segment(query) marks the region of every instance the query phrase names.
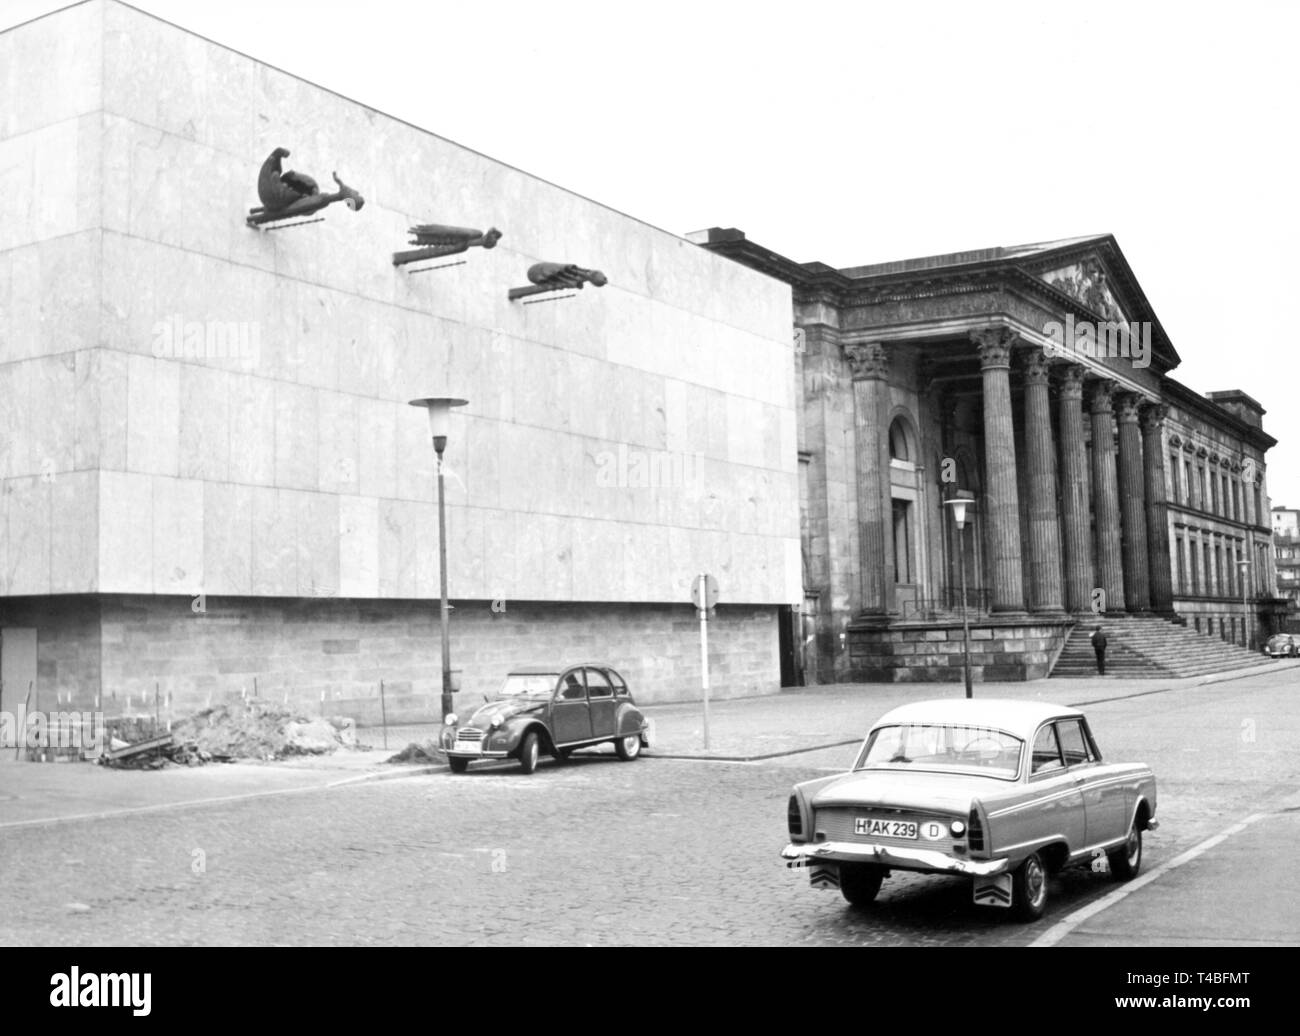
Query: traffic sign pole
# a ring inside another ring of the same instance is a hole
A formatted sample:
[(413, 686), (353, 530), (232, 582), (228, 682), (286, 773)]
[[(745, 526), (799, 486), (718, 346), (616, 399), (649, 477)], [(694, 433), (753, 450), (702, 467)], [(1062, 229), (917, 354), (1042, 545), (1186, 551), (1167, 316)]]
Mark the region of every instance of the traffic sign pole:
[(709, 614), (718, 599), (719, 591), (717, 582), (712, 576), (701, 572), (694, 580), (691, 590), (691, 600), (699, 610), (701, 649), (702, 686), (703, 694), (704, 716), (703, 726), (704, 746), (706, 750), (710, 748), (709, 730), (710, 692), (708, 642), (708, 622)]

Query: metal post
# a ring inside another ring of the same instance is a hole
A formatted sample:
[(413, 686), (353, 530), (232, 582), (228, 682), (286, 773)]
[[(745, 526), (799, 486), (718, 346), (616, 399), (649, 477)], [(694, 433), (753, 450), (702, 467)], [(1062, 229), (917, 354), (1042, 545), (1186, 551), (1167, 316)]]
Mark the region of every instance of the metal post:
[(705, 693), (705, 750), (708, 751), (708, 601), (707, 576), (702, 571), (699, 575), (699, 601), (694, 603), (699, 604), (699, 672), (701, 672), (701, 685)]
[(1248, 593), (1248, 582), (1249, 562), (1243, 561), (1238, 563), (1242, 587), (1243, 605), (1243, 640), (1247, 649), (1251, 649), (1251, 632), (1249, 616)]
[(964, 559), (964, 528), (959, 526), (958, 531), (959, 565), (961, 576), (963, 632), (965, 697), (969, 699), (973, 697), (971, 669), (970, 642), (966, 577)]
[(380, 687), (381, 713), (381, 718), (383, 729), (383, 739), (384, 749), (388, 750), (388, 739), (384, 682), (381, 678)]
[(453, 711), (449, 649), (449, 629), (447, 563), (444, 490), (443, 453), (445, 446), (445, 438), (437, 437), (435, 443), (437, 463), (440, 588), (440, 608), (442, 679), (441, 711), (444, 718)]

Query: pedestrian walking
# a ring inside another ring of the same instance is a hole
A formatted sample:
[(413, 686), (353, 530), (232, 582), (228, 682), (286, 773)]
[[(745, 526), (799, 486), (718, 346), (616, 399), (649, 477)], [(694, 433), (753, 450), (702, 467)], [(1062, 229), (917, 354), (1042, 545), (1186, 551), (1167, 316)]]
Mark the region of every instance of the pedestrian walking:
[(1102, 627), (1098, 625), (1090, 636), (1095, 655), (1098, 674), (1105, 676), (1105, 655), (1107, 644), (1107, 637)]

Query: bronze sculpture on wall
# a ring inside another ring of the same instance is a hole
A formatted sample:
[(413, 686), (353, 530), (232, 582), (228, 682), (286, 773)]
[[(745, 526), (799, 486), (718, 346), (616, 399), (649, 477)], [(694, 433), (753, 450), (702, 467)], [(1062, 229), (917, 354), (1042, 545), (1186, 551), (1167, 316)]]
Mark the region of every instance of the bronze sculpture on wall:
[(528, 269), (527, 276), (534, 286), (509, 289), (508, 298), (513, 300), (527, 296), (573, 288), (580, 290), (587, 282), (599, 288), (607, 283), (607, 277), (599, 270), (581, 268), (574, 264), (567, 264), (542, 262), (535, 264)]
[(397, 266), (428, 259), (434, 259), (467, 251), (471, 247), (477, 246), (487, 249), (493, 248), (502, 236), (501, 232), (492, 226), (485, 233), (476, 229), (436, 224), (422, 224), (408, 228), (412, 238), (410, 243), (422, 247), (393, 254), (393, 264)]
[(290, 155), (290, 150), (278, 146), (263, 163), (258, 178), (258, 192), (262, 205), (250, 210), (246, 222), (250, 227), (312, 214), (340, 200), (354, 211), (363, 208), (364, 199), (358, 192), (344, 184), (334, 172), (333, 177), (340, 190), (330, 194), (322, 193), (315, 180), (309, 176), (292, 171), (282, 172), (281, 160)]

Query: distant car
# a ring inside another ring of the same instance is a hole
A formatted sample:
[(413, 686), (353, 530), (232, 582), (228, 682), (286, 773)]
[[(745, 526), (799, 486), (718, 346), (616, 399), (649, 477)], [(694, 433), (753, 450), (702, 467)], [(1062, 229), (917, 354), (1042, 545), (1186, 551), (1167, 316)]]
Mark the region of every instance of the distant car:
[(600, 663), (581, 663), (567, 666), (545, 665), (516, 668), (507, 675), (498, 693), (462, 720), (454, 714), (448, 715), (440, 742), (454, 773), (463, 773), (473, 760), (516, 758), (525, 774), (533, 773), (543, 752), (564, 760), (575, 750), (610, 742), (621, 760), (633, 761), (650, 742), (646, 718), (636, 706), (625, 680), (613, 667)]
[(976, 904), (1008, 908), (1023, 921), (1041, 917), (1048, 899), (1048, 875), (1070, 864), (1087, 864), (1104, 853), (1116, 880), (1135, 878), (1141, 865), (1143, 832), (1156, 829), (1156, 780), (1144, 764), (1104, 762), (1082, 712), (1041, 702), (953, 699), (910, 704), (887, 713), (871, 728), (850, 772), (797, 784), (787, 803), (790, 844), (781, 852), (790, 867), (807, 867), (813, 888), (839, 888), (848, 903), (861, 908), (872, 901), (892, 870), (971, 875)]
[(1269, 637), (1263, 648), (1263, 653), (1272, 657), (1296, 657), (1300, 652), (1300, 643), (1294, 635), (1283, 633), (1278, 633)]

